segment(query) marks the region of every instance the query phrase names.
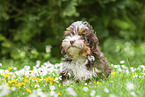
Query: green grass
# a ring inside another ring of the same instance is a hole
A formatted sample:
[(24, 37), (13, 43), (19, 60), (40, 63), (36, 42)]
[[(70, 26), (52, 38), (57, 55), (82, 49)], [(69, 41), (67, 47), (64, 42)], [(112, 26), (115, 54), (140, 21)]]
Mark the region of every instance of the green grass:
[[(113, 69), (112, 73), (107, 79), (101, 80), (101, 79), (97, 81), (93, 80), (90, 84), (82, 83), (71, 83), (67, 83), (63, 85), (59, 83), (59, 71), (60, 73), (61, 67), (60, 69), (61, 64), (52, 64), (48, 62), (43, 63), (43, 62), (39, 63), (39, 61), (35, 63), (31, 62), (22, 63), (11, 61), (4, 61), (6, 62), (2, 62), (2, 66), (0, 66), (0, 95), (5, 97), (25, 97), (30, 96), (28, 97), (33, 97), (39, 96), (44, 97), (44, 95), (47, 97), (51, 96), (60, 97), (70, 97), (74, 96), (81, 97), (92, 97), (90, 96), (97, 97), (134, 97), (132, 96), (140, 97), (144, 97), (145, 95), (145, 91), (144, 93), (145, 87), (145, 67), (144, 65), (140, 65), (137, 67), (130, 67), (129, 63), (125, 61), (125, 63), (117, 63), (120, 65), (114, 65), (112, 64)], [(27, 65), (32, 65), (30, 66), (25, 66)]]

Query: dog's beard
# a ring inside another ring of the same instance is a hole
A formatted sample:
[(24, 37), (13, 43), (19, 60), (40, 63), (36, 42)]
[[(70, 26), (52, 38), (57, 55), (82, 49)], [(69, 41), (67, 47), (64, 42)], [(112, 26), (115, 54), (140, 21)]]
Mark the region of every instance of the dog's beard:
[(83, 39), (80, 38), (82, 37), (76, 34), (74, 35), (66, 36), (62, 43), (62, 47), (63, 47), (67, 55), (68, 56), (72, 58), (83, 57), (84, 57), (88, 54), (83, 54), (83, 51), (86, 50), (86, 46), (88, 48), (85, 43)]

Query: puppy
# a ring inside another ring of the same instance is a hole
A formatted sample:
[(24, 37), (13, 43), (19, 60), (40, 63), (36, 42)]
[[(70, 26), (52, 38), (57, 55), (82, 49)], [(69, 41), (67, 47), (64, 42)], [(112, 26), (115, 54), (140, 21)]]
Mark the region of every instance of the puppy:
[(107, 60), (104, 56), (102, 52), (99, 50), (98, 45), (99, 42), (97, 36), (96, 38), (96, 34), (92, 28), (93, 27), (89, 25), (88, 22), (78, 21), (73, 23), (66, 29), (64, 36), (64, 40), (62, 42), (62, 49), (61, 53), (65, 56), (65, 59), (63, 61), (63, 69), (61, 73), (60, 74), (61, 78), (60, 82), (62, 83), (66, 81), (67, 80), (72, 79), (72, 80), (81, 82), (86, 81), (86, 82), (92, 78), (106, 78), (111, 72), (110, 64), (109, 64)]

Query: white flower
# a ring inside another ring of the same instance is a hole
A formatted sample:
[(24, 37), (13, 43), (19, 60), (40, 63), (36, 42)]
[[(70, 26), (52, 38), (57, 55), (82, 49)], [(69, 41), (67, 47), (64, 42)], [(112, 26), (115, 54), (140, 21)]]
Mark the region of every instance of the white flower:
[(34, 93), (30, 93), (32, 94), (28, 95), (28, 97), (39, 97)]
[(108, 88), (104, 88), (104, 92), (109, 93), (109, 92)]
[(36, 67), (39, 67), (40, 65), (40, 61), (38, 59), (36, 62)]
[(123, 60), (120, 61), (121, 65), (122, 64), (126, 62)]
[(66, 89), (67, 93), (73, 96), (77, 96), (77, 93), (70, 87)]
[(129, 68), (124, 65), (120, 66), (125, 69), (127, 69)]
[(90, 96), (94, 96), (96, 92), (95, 90), (92, 90), (90, 94)]
[(121, 66), (119, 65), (114, 65), (114, 68), (119, 68)]
[(129, 91), (134, 89), (135, 87), (133, 83), (128, 82), (126, 85), (127, 90), (129, 90)]
[(2, 63), (0, 63), (0, 66), (2, 66)]
[(46, 52), (48, 53), (52, 52), (51, 51), (52, 46), (50, 45), (46, 45)]
[(83, 87), (83, 89), (86, 93), (89, 89), (87, 87)]
[(120, 68), (116, 69), (121, 72), (122, 72), (122, 69)]
[(129, 74), (129, 70), (127, 68), (126, 73), (127, 74)]
[(50, 91), (50, 96), (53, 96), (57, 93), (55, 91)]
[(0, 96), (2, 96), (2, 97), (8, 94), (9, 94), (10, 90), (9, 92), (8, 85), (4, 82), (3, 82), (0, 87)]
[(87, 85), (87, 83), (84, 84)]
[(15, 70), (17, 70), (17, 67), (12, 68)]
[(136, 97), (136, 94), (133, 92), (130, 93), (130, 94), (135, 97)]
[(102, 97), (100, 95), (96, 95), (96, 97)]
[(16, 90), (16, 87), (12, 87), (11, 90), (14, 91)]
[(118, 97), (113, 94), (109, 94), (109, 97)]
[(24, 66), (24, 69), (29, 70), (30, 68), (30, 66)]
[(52, 91), (55, 90), (55, 86), (51, 85), (53, 86), (50, 86), (50, 90)]
[(37, 88), (38, 87), (39, 89), (40, 85), (38, 84), (37, 84), (33, 87)]

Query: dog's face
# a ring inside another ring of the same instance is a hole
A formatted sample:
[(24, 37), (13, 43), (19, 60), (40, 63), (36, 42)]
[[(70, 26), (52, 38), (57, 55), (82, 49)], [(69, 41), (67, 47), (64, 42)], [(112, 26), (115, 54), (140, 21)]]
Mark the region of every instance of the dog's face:
[(86, 22), (78, 21), (76, 22), (75, 22), (72, 24), (66, 29), (64, 37), (65, 37), (63, 41), (62, 40), (62, 45), (63, 49), (62, 50), (62, 54), (66, 54), (68, 57), (75, 58), (83, 56), (81, 57), (87, 57), (87, 56), (92, 54), (92, 50), (96, 48), (98, 44), (98, 40), (93, 30), (92, 31), (92, 27)]

